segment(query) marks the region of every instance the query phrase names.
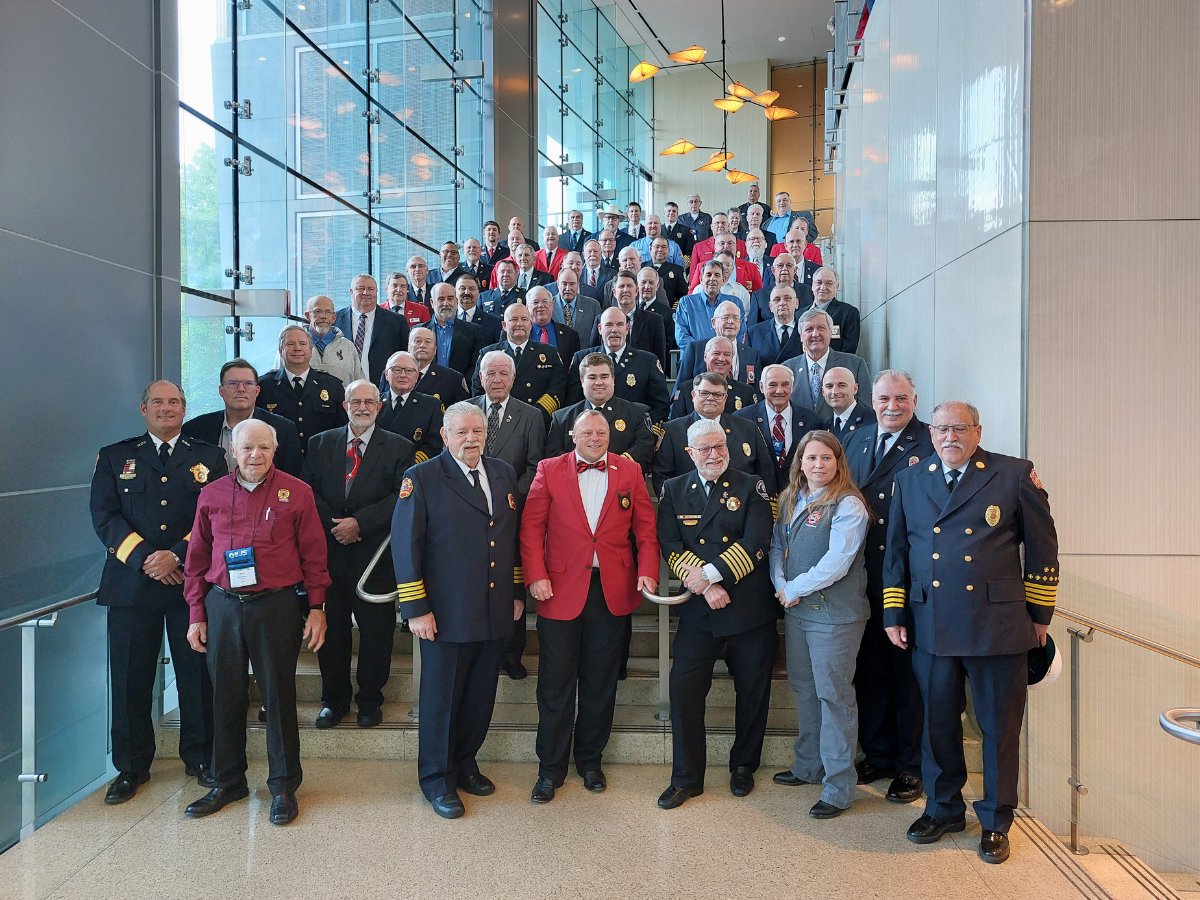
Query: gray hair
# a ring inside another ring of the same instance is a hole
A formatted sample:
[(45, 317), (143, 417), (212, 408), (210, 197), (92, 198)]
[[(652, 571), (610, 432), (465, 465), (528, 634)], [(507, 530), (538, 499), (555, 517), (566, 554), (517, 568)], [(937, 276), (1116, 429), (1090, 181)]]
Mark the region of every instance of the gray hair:
[(822, 271), (828, 271), (834, 278), (836, 283), (840, 284), (840, 279), (835, 270), (828, 266), (821, 266), (814, 274), (813, 278)]
[(719, 435), (724, 441), (726, 438), (726, 432), (719, 420), (712, 420), (703, 418), (699, 418), (688, 427), (687, 432), (688, 447), (694, 445), (698, 438), (705, 435), (714, 434)]
[(360, 378), (347, 385), (344, 394), (346, 400), (348, 401), (355, 390), (364, 386), (370, 388), (374, 399), (377, 403), (380, 399), (380, 392), (377, 386), (369, 381)]
[(144, 388), (141, 399), (141, 405), (148, 405), (150, 397), (150, 389), (156, 384), (168, 384), (174, 387), (179, 393), (183, 405), (186, 410), (187, 403), (185, 393), (181, 386), (171, 381), (163, 379), (159, 379), (150, 383)]
[(727, 337), (721, 336), (716, 336), (709, 339), (705, 344), (703, 356), (707, 356), (710, 351), (717, 345), (721, 343), (729, 344), (731, 351), (735, 349), (733, 341)]
[(760, 375), (760, 382), (768, 378), (772, 372), (786, 373), (788, 380), (794, 383), (795, 379), (795, 373), (785, 365), (775, 363), (764, 367)]
[(513, 358), (503, 351), (495, 350), (485, 353), (479, 362), (479, 370), (481, 374), (490, 364), (494, 360), (500, 359), (506, 362), (511, 372), (515, 375), (516, 369), (516, 364)]
[(306, 327), (296, 324), (288, 324), (283, 327), (279, 333), (278, 346), (278, 352), (282, 353), (288, 334), (292, 332), (298, 332), (304, 335), (305, 339), (312, 345), (312, 339)]
[(257, 428), (264, 428), (271, 434), (273, 449), (278, 449), (278, 436), (275, 428), (267, 422), (251, 417), (240, 422), (232, 428), (231, 441), (231, 445), (235, 452), (243, 435), (250, 430)]
[(694, 198), (699, 200), (700, 199), (701, 199), (700, 195), (695, 193), (690, 195), (686, 198), (688, 202), (689, 201)]
[(832, 317), (827, 312), (813, 308), (808, 308), (799, 318), (798, 323), (798, 327), (803, 328), (806, 322), (810, 321), (819, 317), (823, 318), (832, 333), (833, 323)]
[(902, 369), (889, 368), (880, 370), (876, 374), (872, 380), (872, 387), (878, 384), (885, 379), (893, 379), (906, 381), (915, 393), (916, 391), (915, 383), (911, 375)]
[(942, 408), (955, 405), (959, 405), (965, 407), (968, 411), (972, 421), (972, 426), (979, 426), (980, 422), (979, 410), (973, 405), (964, 401), (958, 400), (946, 400), (935, 406), (931, 415), (931, 422)]
[(443, 428), (448, 432), (453, 431), (453, 421), (464, 416), (476, 417), (486, 423), (486, 416), (480, 407), (468, 400), (464, 400), (453, 404), (444, 411), (443, 418)]

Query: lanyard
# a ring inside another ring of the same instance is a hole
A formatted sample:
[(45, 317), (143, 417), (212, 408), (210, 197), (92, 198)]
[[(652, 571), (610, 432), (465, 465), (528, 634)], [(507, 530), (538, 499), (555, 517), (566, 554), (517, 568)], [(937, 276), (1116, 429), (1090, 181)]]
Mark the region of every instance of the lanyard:
[[(236, 470), (233, 476), (233, 490), (231, 498), (230, 523), (230, 550), (234, 549), (235, 516), (236, 496), (239, 486)], [(271, 474), (264, 482), (260, 483), (261, 489), (269, 491), (275, 475), (275, 470), (272, 465)], [(254, 547), (259, 519), (255, 515), (251, 538), (249, 546)], [(247, 513), (252, 499), (252, 492), (247, 490)], [(270, 515), (270, 508), (266, 507), (265, 515)]]

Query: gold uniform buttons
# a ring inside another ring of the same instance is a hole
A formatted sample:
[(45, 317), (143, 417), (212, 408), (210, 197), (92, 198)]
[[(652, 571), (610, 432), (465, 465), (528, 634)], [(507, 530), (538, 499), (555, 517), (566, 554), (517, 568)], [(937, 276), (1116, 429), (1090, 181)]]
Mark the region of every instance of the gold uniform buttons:
[(167, 526), (168, 525), (164, 524), (160, 526), (160, 530), (163, 531), (167, 530)]
[(161, 480), (165, 484), (168, 480), (167, 476), (163, 476), (162, 475)]
[(932, 582), (932, 586), (936, 588), (940, 586), (940, 582), (936, 580)]
[(495, 546), (495, 542), (493, 541), (491, 541), (490, 544), (491, 547), (493, 547)]
[(728, 536), (723, 536), (723, 539), (722, 537), (723, 542), (728, 542), (729, 539)]
[(935, 552), (935, 553), (932, 554), (932, 559), (936, 560), (940, 558), (939, 554)]
[(935, 526), (933, 530), (934, 534), (940, 534), (941, 529), (940, 528), (940, 527)]
[(699, 541), (700, 544), (704, 544), (705, 543), (705, 539), (701, 538)]
[(165, 500), (160, 501), (160, 505), (165, 507), (167, 505), (168, 501), (164, 499)]
[(966, 528), (965, 530), (965, 534), (969, 535), (973, 533), (971, 528)]
[(495, 586), (495, 584), (494, 583), (490, 583), (489, 586), (490, 588), (494, 588)]
[(303, 417), (298, 417), (298, 422), (303, 422)]
[(964, 561), (968, 562), (972, 562), (972, 557), (968, 555), (964, 557)]
[(965, 589), (968, 591), (972, 591), (973, 589), (973, 585), (968, 584)]

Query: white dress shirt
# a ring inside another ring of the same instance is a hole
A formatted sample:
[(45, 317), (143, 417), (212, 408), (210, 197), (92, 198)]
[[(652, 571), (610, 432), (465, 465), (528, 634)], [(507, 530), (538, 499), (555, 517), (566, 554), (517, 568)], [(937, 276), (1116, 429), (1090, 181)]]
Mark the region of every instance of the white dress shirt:
[(792, 408), (790, 403), (785, 406), (783, 411), (779, 413), (772, 409), (768, 403), (765, 407), (768, 414), (768, 431), (772, 432), (776, 419), (777, 414), (782, 416), (782, 424), (784, 435), (784, 450), (785, 454), (789, 451), (792, 443)]
[(294, 380), (299, 377), (300, 380), (301, 390), (306, 386), (307, 378), (311, 369), (306, 367), (302, 373), (294, 373), (285, 369), (285, 373), (288, 386), (294, 388)]
[[(172, 438), (165, 442), (169, 448), (169, 453), (173, 453), (178, 441), (181, 436), (181, 432), (178, 433)], [(160, 452), (160, 449), (164, 441), (158, 438), (151, 433), (150, 436), (154, 444), (156, 453)]]
[(408, 397), (410, 396), (411, 392), (409, 392), (402, 395), (392, 395), (391, 400), (391, 407), (393, 410), (407, 402)]
[[(784, 346), (783, 331), (784, 326), (775, 319), (775, 328), (777, 339), (781, 348)], [(797, 334), (797, 323), (794, 317), (792, 321), (787, 323), (786, 326), (788, 329), (788, 341)]]
[[(577, 475), (580, 494), (590, 530), (594, 534), (607, 492), (608, 482), (608, 474), (607, 469), (603, 472), (596, 469), (590, 469)], [(592, 566), (598, 569), (599, 565), (598, 554), (594, 551)], [(577, 461), (589, 462), (576, 452), (575, 457)]]
[(468, 466), (456, 457), (454, 457), (455, 461), (463, 472), (467, 479), (469, 484), (473, 484), (473, 480), (471, 476), (472, 471), (478, 472), (480, 484), (486, 496), (487, 504), (489, 515), (493, 515), (493, 502), (488, 479), (485, 468), (481, 461), (475, 470), (470, 469)]
[(834, 417), (833, 422), (836, 427), (840, 429), (846, 426), (849, 415), (853, 413), (855, 407), (853, 404), (844, 411), (839, 413), (834, 410)]
[(374, 422), (362, 434), (356, 437), (351, 428), (347, 425), (347, 452), (355, 439), (359, 440), (361, 443), (360, 453), (364, 456), (369, 441), (375, 429)]
[[(503, 423), (507, 405), (511, 396), (511, 394), (499, 403), (498, 420)], [(490, 418), (493, 402), (484, 394), (486, 402), (484, 411), (485, 416)]]
[(478, 310), (478, 304), (468, 309), (460, 309), (459, 318), (465, 322), (472, 323), (477, 310)]

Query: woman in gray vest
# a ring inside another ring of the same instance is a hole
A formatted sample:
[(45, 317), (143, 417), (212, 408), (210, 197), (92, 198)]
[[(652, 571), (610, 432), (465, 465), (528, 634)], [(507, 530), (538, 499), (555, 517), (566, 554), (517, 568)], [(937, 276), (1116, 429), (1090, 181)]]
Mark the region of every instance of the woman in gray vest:
[(824, 783), (821, 799), (809, 810), (811, 818), (833, 819), (851, 806), (857, 778), (854, 762), (859, 722), (853, 682), (857, 654), (869, 615), (863, 548), (870, 518), (866, 502), (853, 483), (840, 442), (829, 431), (815, 430), (803, 436), (789, 472), (789, 484), (779, 497), (779, 520), (775, 525), (770, 555), (772, 583), (785, 610), (785, 636), (788, 679), (797, 706), (799, 734), (794, 747), (795, 760), (790, 770), (775, 774), (774, 781), (786, 785)]

